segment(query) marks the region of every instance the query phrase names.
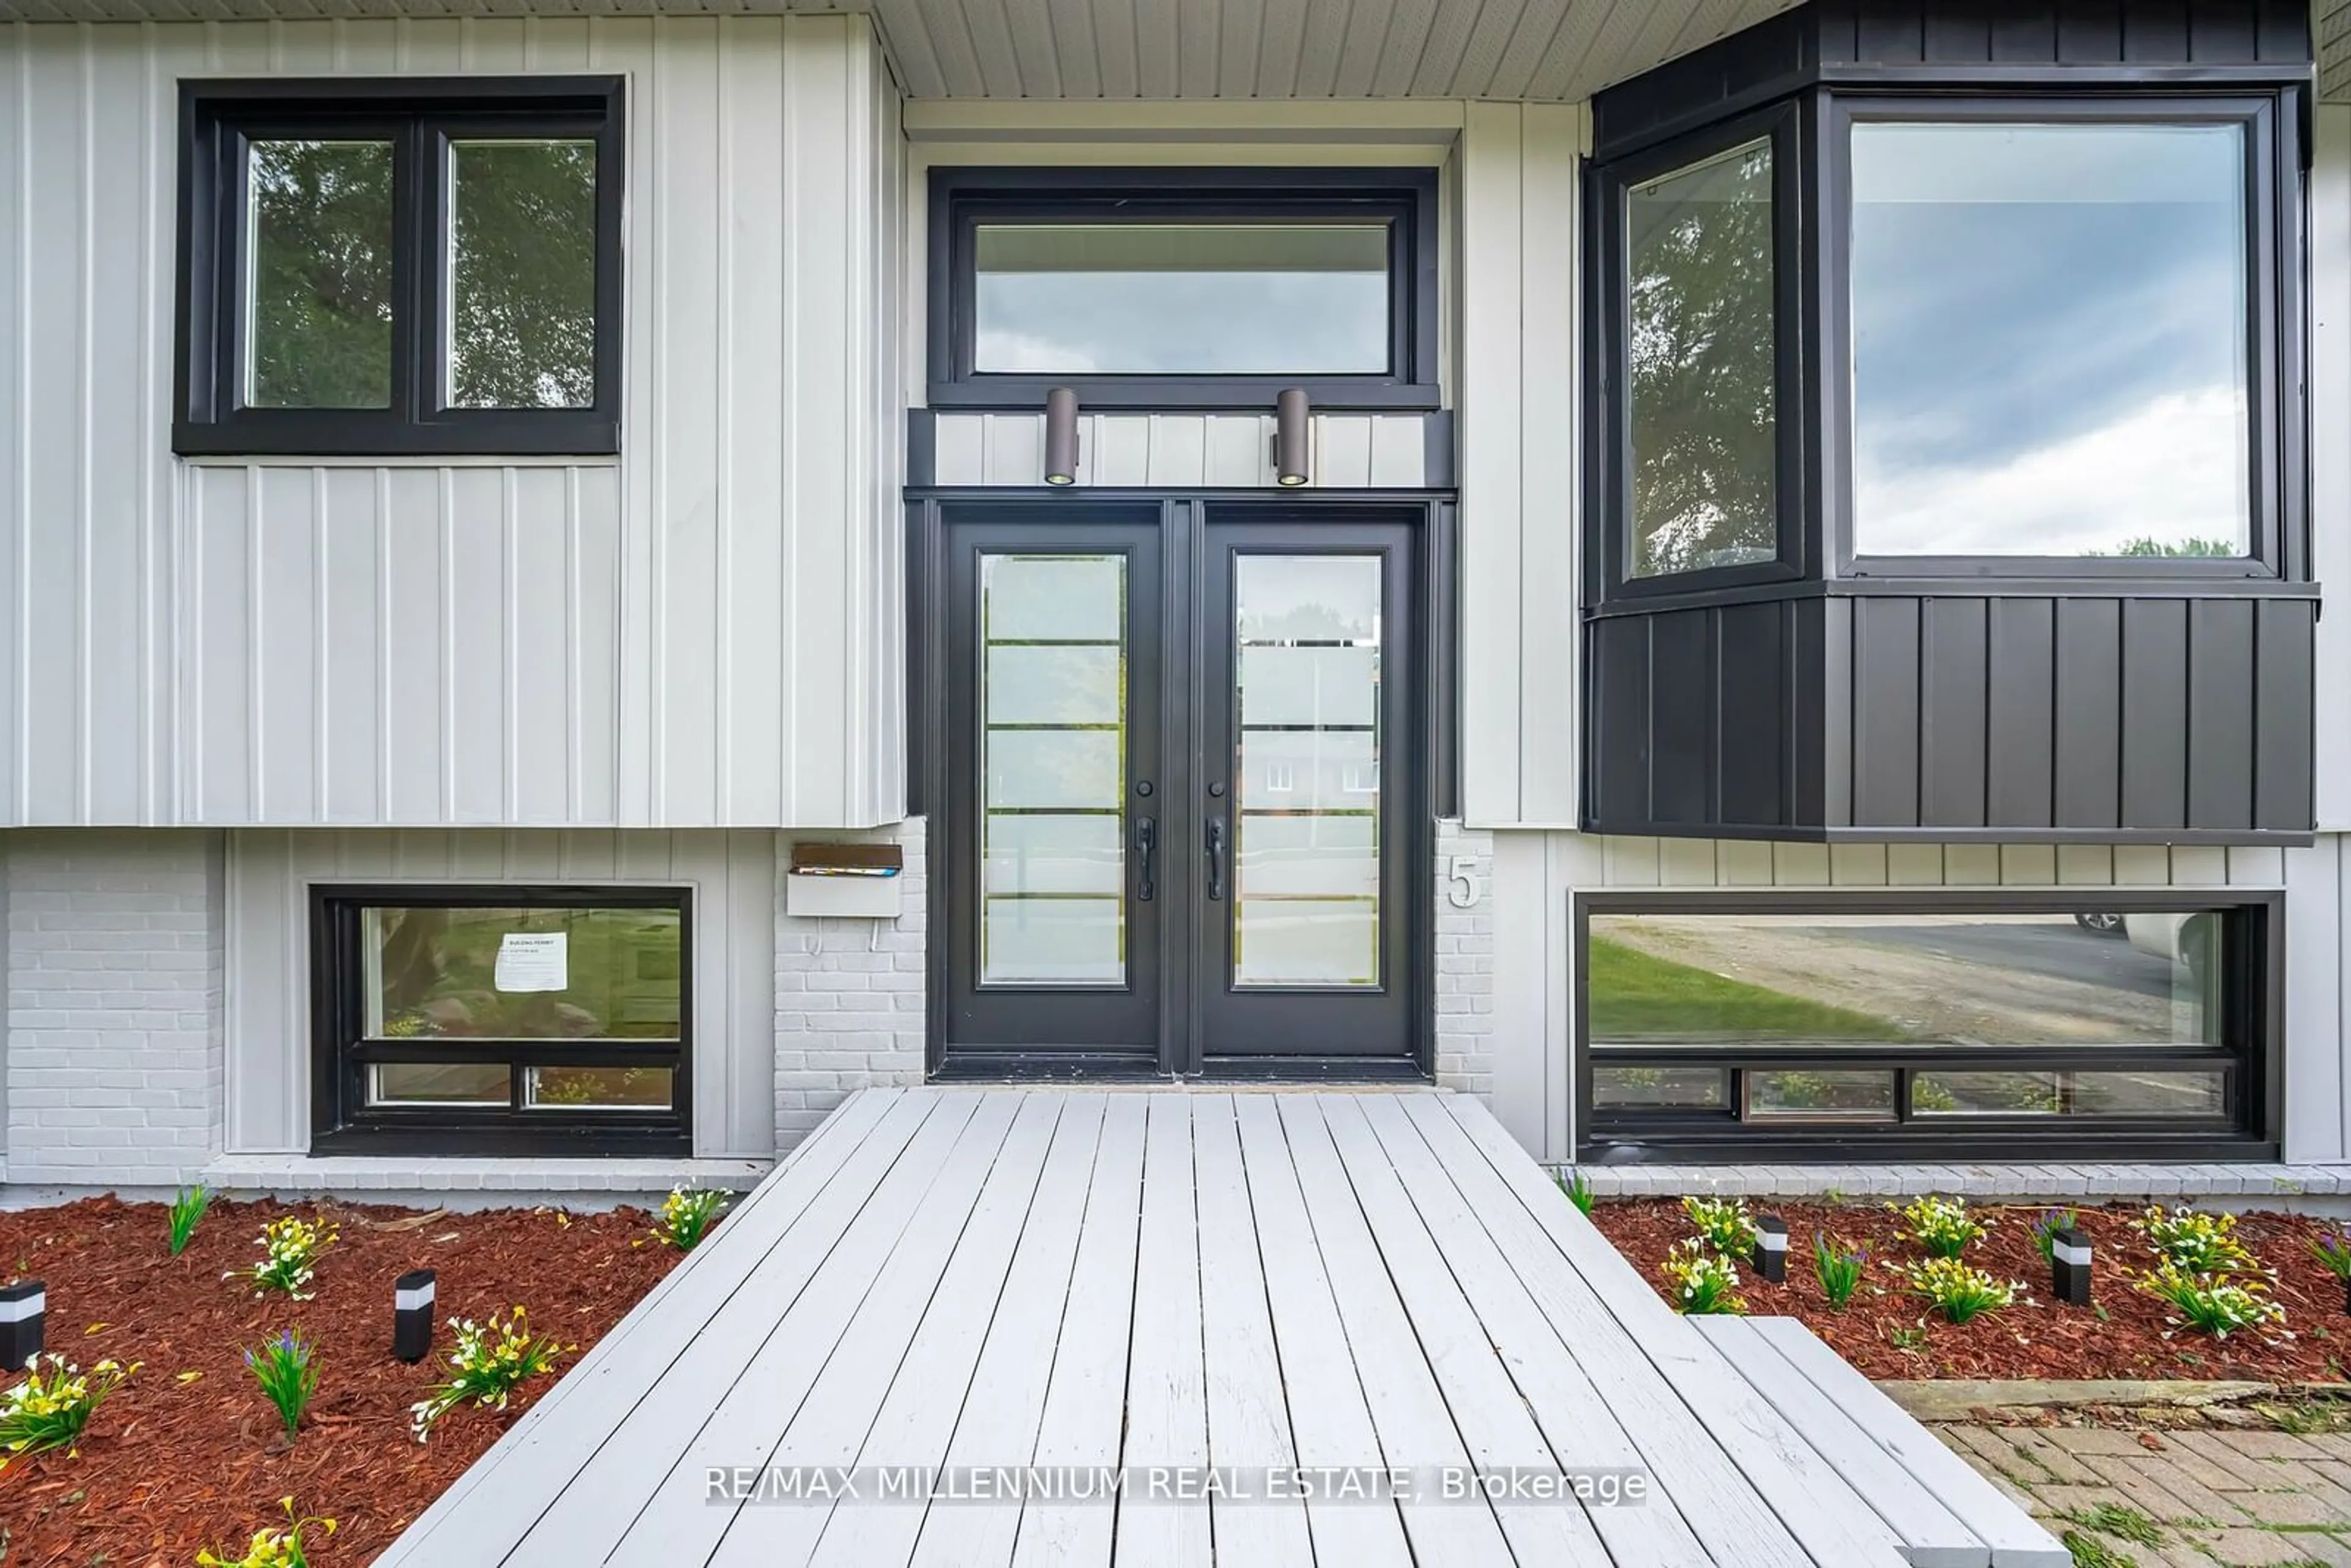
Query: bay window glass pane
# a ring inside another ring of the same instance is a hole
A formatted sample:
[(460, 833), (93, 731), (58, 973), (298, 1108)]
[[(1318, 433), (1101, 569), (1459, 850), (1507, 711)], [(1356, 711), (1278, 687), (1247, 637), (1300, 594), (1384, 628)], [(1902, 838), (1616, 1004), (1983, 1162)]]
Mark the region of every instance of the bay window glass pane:
[(2053, 556), (2242, 556), (2250, 551), (2245, 143), (2240, 126), (1861, 122), (1852, 128), (1852, 237), (1855, 543), (1859, 553)]
[(377, 906), (361, 912), (365, 1033), (372, 1039), (494, 1040), (603, 1039), (671, 1040), (682, 1038), (682, 915), (676, 908), (435, 907)]
[(2122, 912), (2117, 929), (2096, 930), (2067, 913), (1700, 914), (1593, 914), (1587, 953), (1589, 1036), (1593, 1044), (1877, 1046), (2081, 1046), (2118, 1048), (2219, 1043), (2225, 919), (2216, 911), (2185, 913)]
[(383, 409), (392, 399), (393, 154), (390, 141), (254, 140), (247, 148), (245, 282), (244, 402), (256, 408)]
[(586, 408), (595, 402), (596, 144), (588, 140), (468, 140), (449, 143), (449, 307), (446, 399), (451, 406), (478, 408)]
[(1631, 481), (1628, 575), (1635, 578), (1774, 559), (1777, 554), (1776, 330), (1772, 156), (1769, 140), (1759, 140), (1628, 190), (1626, 200)]
[(975, 232), (975, 371), (984, 372), (1067, 374), (1384, 374), (1390, 371), (1389, 225), (1384, 223), (1235, 222), (981, 224)]

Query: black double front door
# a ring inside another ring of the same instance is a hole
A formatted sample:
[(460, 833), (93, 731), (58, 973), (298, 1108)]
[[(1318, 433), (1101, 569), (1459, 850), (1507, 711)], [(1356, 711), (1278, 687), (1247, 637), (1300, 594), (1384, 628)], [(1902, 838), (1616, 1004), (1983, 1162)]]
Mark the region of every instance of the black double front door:
[(940, 515), (941, 699), (935, 716), (944, 789), (933, 821), (935, 940), (945, 944), (941, 1070), (988, 1072), (1091, 1068), (1193, 1072), (1411, 1062), (1416, 1008), (1416, 846), (1423, 841), (1415, 580), (1419, 531), (1409, 510), (1156, 500), (1109, 504), (1070, 500), (945, 506)]

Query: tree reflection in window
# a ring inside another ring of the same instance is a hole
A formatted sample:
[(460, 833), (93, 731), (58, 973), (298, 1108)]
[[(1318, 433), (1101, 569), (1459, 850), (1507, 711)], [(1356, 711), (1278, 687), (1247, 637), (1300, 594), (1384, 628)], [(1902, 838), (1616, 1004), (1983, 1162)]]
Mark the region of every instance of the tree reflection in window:
[(1771, 148), (1761, 139), (1630, 189), (1627, 198), (1632, 509), (1630, 576), (1638, 578), (1773, 559), (1777, 556), (1776, 341)]

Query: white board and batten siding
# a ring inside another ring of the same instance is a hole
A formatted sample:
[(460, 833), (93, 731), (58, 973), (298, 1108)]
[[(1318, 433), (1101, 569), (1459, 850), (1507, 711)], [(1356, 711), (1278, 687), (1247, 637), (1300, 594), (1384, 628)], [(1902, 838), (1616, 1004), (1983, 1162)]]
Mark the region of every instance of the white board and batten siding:
[[(408, 19), (131, 26), (0, 26), (0, 824), (872, 826), (903, 811), (901, 542), (904, 149), (896, 87), (863, 16)], [(171, 454), (178, 79), (201, 76), (524, 72), (621, 73), (629, 82), (622, 455), (616, 460), (395, 464), (175, 460)]]
[[(1275, 420), (1270, 414), (1141, 413), (1080, 415), (1079, 449), (1072, 478), (1075, 487), (1126, 486), (1167, 489), (1274, 487), (1278, 483), (1273, 455)], [(1308, 488), (1420, 490), (1430, 483), (1427, 426), (1420, 414), (1322, 413), (1310, 419)], [(1044, 483), (1044, 417), (1038, 413), (940, 413), (934, 418), (935, 480), (941, 486), (1040, 486)]]
[(697, 1158), (765, 1158), (774, 1154), (778, 836), (769, 831), (457, 830), (239, 831), (231, 834), (226, 875), (224, 1151), (230, 1155), (301, 1154), (309, 1150), (311, 1069), (309, 904), (313, 884), (590, 883), (684, 887), (692, 891), (691, 1020), (692, 1121)]

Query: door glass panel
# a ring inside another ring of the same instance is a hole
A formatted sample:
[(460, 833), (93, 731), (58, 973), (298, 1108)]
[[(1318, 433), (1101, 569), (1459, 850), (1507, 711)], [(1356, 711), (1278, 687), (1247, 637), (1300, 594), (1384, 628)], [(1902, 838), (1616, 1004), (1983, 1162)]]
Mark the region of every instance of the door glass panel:
[(982, 984), (1119, 985), (1126, 981), (1123, 822), (1126, 697), (1126, 561), (1124, 556), (986, 553), (980, 559), (982, 834), (981, 838), (980, 977)]
[(1236, 709), (1238, 719), (1231, 977), (1236, 986), (1379, 987), (1379, 887), (1381, 558), (1372, 556), (1244, 554), (1234, 557)]

